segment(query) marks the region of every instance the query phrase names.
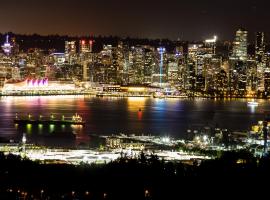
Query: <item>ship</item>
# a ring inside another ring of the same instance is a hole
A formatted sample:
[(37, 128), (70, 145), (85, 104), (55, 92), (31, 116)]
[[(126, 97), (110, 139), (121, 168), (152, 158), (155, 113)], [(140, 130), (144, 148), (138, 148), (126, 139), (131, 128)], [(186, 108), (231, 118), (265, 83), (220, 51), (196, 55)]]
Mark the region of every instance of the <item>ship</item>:
[(34, 119), (29, 113), (27, 117), (19, 117), (16, 113), (16, 116), (14, 120), (14, 123), (20, 125), (31, 124), (36, 125), (40, 124), (49, 125), (85, 125), (85, 121), (83, 120), (81, 116), (76, 113), (76, 114), (71, 117), (65, 117), (63, 114), (61, 119), (57, 119), (53, 114), (48, 118), (49, 117), (44, 117), (40, 115), (38, 119)]

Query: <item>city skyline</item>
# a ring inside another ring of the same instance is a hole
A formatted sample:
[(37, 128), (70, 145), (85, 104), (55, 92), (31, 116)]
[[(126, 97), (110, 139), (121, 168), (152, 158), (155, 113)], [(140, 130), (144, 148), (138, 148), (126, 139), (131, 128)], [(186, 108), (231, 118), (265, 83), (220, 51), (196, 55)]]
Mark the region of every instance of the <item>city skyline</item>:
[[(264, 32), (256, 32), (256, 39), (255, 52), (249, 54), (248, 49), (248, 31), (240, 27), (236, 32), (232, 45), (222, 44), (221, 48), (217, 46), (217, 35), (200, 43), (183, 43), (171, 43), (172, 49), (167, 51), (165, 47), (159, 46), (159, 42), (152, 45), (149, 41), (143, 44), (137, 43), (129, 45), (127, 41), (117, 39), (114, 45), (99, 41), (103, 47), (98, 51), (93, 51), (96, 42), (91, 39), (82, 39), (78, 41), (60, 37), (43, 39), (27, 39), (32, 43), (40, 40), (46, 43), (56, 43), (60, 42), (65, 49), (62, 53), (52, 48), (45, 51), (41, 48), (27, 49), (26, 53), (20, 50), (20, 44), (24, 43), (24, 39), (19, 39), (20, 43), (16, 42), (16, 36), (12, 36), (10, 42), (8, 34), (2, 48), (4, 54), (1, 54), (2, 78), (2, 94), (22, 94), (29, 93), (47, 94), (52, 92), (56, 94), (93, 93), (97, 95), (144, 95), (156, 97), (164, 96), (182, 96), (241, 97), (259, 97), (268, 98), (270, 94), (270, 69), (270, 57), (266, 50)], [(44, 84), (45, 79), (50, 81)], [(131, 85), (141, 86), (135, 88)]]
[(254, 2), (250, 0), (246, 1), (235, 1), (217, 2), (209, 0), (203, 2), (185, 1), (180, 2), (173, 0), (165, 3), (155, 2), (155, 4), (151, 2), (133, 1), (126, 2), (119, 0), (116, 2), (108, 1), (105, 3), (102, 1), (94, 1), (88, 2), (84, 0), (76, 1), (67, 1), (60, 0), (56, 2), (50, 0), (45, 2), (38, 1), (26, 0), (19, 2), (13, 0), (2, 3), (0, 15), (0, 32), (7, 32), (9, 31), (28, 34), (32, 33), (36, 33), (45, 35), (49, 34), (88, 35), (114, 35), (126, 37), (127, 36), (145, 38), (168, 38), (174, 40), (178, 39), (185, 40), (202, 40), (216, 34), (222, 40), (234, 39), (233, 32), (239, 27), (244, 27), (251, 32), (255, 32), (264, 30), (267, 34), (269, 31), (269, 21), (263, 20), (270, 17), (268, 12), (269, 2), (263, 0)]

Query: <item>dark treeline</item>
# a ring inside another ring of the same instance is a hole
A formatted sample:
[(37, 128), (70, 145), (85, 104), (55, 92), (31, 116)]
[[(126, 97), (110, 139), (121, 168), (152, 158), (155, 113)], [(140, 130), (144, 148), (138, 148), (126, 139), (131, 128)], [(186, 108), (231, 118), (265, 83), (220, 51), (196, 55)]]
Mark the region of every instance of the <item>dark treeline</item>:
[[(232, 190), (237, 190), (244, 185), (254, 187), (263, 185), (261, 184), (255, 185), (262, 179), (267, 180), (270, 176), (270, 157), (260, 158), (255, 158), (248, 152), (243, 151), (239, 152), (226, 152), (217, 159), (203, 161), (200, 165), (195, 162), (191, 165), (187, 164), (161, 161), (154, 155), (147, 159), (142, 152), (138, 159), (129, 159), (124, 156), (116, 161), (103, 165), (92, 165), (82, 164), (77, 166), (69, 165), (41, 164), (10, 155), (6, 156), (1, 153), (0, 158), (0, 199), (18, 199), (19, 193), (27, 191), (29, 200), (32, 194), (33, 199), (103, 199), (117, 199), (121, 198), (132, 199), (161, 199), (173, 199), (171, 197), (176, 195), (181, 196), (181, 192), (186, 193), (192, 191), (203, 191), (222, 190), (225, 195)], [(225, 187), (221, 187), (223, 183), (230, 183)], [(199, 194), (194, 193), (193, 196)], [(201, 193), (204, 195), (209, 193)]]
[[(65, 48), (65, 41), (69, 41), (74, 40), (78, 42), (82, 39), (90, 40), (94, 40), (93, 52), (97, 53), (101, 51), (104, 45), (109, 44), (116, 47), (120, 40), (129, 46), (144, 45), (149, 45), (156, 48), (161, 46), (165, 47), (167, 52), (173, 52), (176, 46), (182, 46), (185, 54), (187, 54), (188, 44), (201, 43), (203, 41), (174, 41), (167, 39), (157, 39), (129, 38), (131, 37), (122, 38), (115, 36), (79, 36), (57, 35), (48, 35), (28, 34), (30, 35), (22, 34), (17, 34), (10, 32), (8, 33), (0, 33), (0, 44), (4, 44), (6, 34), (9, 34), (10, 38), (15, 37), (17, 42), (20, 46), (20, 50), (25, 52), (33, 48), (37, 48), (42, 49), (46, 51), (54, 49), (58, 52), (64, 52)], [(222, 40), (217, 43), (217, 53), (225, 57), (229, 56), (229, 54), (232, 48), (232, 42), (229, 43), (225, 42), (224, 44)], [(248, 47), (248, 53), (253, 55), (255, 51), (255, 46), (252, 42)], [(269, 51), (270, 49), (270, 44), (266, 44), (266, 50)]]
[[(39, 48), (44, 50), (55, 49), (60, 52), (64, 52), (65, 47), (64, 42), (72, 40), (78, 41), (81, 39), (90, 39), (94, 41), (93, 50), (95, 52), (100, 52), (102, 49), (104, 44), (109, 44), (113, 46), (117, 46), (118, 42), (122, 41), (130, 46), (143, 45), (150, 45), (155, 47), (164, 46), (169, 51), (173, 51), (177, 42), (172, 41), (168, 39), (156, 39), (154, 40), (150, 39), (132, 38), (126, 37), (128, 38), (122, 38), (115, 36), (76, 36), (70, 37), (72, 36), (49, 35), (45, 36), (36, 34), (27, 35), (19, 34), (15, 34), (11, 32), (7, 34), (11, 37), (16, 37), (16, 41), (19, 45), (21, 50), (26, 51), (32, 48)], [(4, 43), (6, 34), (0, 34), (0, 44)], [(186, 44), (186, 42), (181, 42), (181, 44)]]

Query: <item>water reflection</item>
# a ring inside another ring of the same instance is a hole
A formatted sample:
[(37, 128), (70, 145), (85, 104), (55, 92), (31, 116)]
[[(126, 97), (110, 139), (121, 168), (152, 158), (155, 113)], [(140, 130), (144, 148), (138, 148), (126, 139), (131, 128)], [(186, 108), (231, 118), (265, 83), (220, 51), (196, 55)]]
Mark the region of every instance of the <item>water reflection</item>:
[(49, 127), (49, 133), (53, 133), (55, 130), (55, 125), (54, 124), (50, 124)]
[(256, 111), (257, 106), (249, 106), (250, 112), (254, 114)]
[[(88, 96), (46, 96), (42, 97), (4, 97), (0, 98), (0, 115), (1, 119), (0, 124), (0, 137), (17, 137), (26, 132), (29, 140), (46, 144), (48, 138), (52, 138), (51, 141), (56, 141), (55, 136), (61, 141), (65, 138), (71, 141), (80, 141), (77, 143), (87, 143), (89, 134), (103, 134), (107, 135), (122, 132), (140, 134), (144, 133), (155, 135), (162, 135), (166, 134), (175, 137), (183, 137), (188, 129), (195, 125), (216, 124), (221, 128), (228, 128), (234, 130), (248, 130), (251, 125), (255, 124), (264, 117), (263, 111), (270, 110), (270, 105), (268, 101), (261, 100), (258, 108), (248, 107), (246, 100), (220, 100), (198, 99), (193, 100), (185, 99), (157, 99), (136, 97), (128, 98), (99, 98)], [(65, 115), (66, 117), (71, 116), (76, 113), (80, 114), (86, 122), (86, 127), (79, 126), (45, 125), (36, 125), (28, 126), (14, 125), (15, 112), (24, 115), (30, 113), (38, 119), (39, 115), (48, 116), (53, 113), (58, 117)]]
[(38, 134), (42, 134), (43, 130), (43, 124), (39, 124), (38, 127)]
[(29, 134), (27, 135), (32, 134), (32, 124), (27, 124), (26, 129), (26, 133)]
[(128, 105), (128, 110), (134, 112), (132, 111), (136, 111), (136, 112), (145, 107), (146, 99), (147, 98), (139, 97), (130, 97), (127, 99)]

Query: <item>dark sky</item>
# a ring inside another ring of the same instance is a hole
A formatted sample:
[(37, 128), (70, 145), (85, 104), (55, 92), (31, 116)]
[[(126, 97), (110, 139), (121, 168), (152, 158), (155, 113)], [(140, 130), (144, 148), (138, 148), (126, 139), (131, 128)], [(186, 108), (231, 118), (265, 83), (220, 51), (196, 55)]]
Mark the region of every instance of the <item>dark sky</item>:
[(200, 40), (216, 34), (222, 39), (232, 39), (235, 31), (239, 27), (246, 27), (251, 33), (262, 30), (270, 33), (270, 0), (161, 0), (163, 1), (155, 0), (0, 0), (0, 32), (5, 32), (10, 31), (18, 33), (60, 34), (79, 35), (87, 35), (91, 34), (98, 35), (111, 35), (140, 37), (157, 38), (166, 38), (175, 39), (179, 38), (187, 40)]

